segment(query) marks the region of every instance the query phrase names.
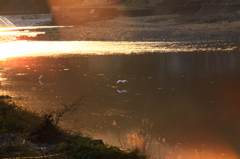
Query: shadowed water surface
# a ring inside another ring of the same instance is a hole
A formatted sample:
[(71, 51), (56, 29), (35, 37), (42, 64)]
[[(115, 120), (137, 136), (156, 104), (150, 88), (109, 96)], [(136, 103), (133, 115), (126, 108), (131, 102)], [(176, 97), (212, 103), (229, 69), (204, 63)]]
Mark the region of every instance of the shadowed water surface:
[[(92, 131), (94, 136), (110, 144), (119, 145), (117, 138), (117, 131), (124, 134), (137, 132), (144, 118), (154, 123), (151, 132), (154, 137), (165, 137), (168, 144), (175, 144), (179, 143), (190, 148), (197, 149), (202, 156), (208, 149), (209, 158), (237, 158), (240, 150), (240, 138), (239, 134), (240, 126), (240, 97), (240, 57), (238, 43), (209, 42), (189, 43), (131, 42), (78, 42), (23, 42), (1, 43), (0, 47), (6, 52), (0, 55), (0, 64), (1, 70), (0, 78), (1, 82), (0, 93), (11, 95), (16, 103), (34, 110), (43, 111), (54, 110), (61, 106), (61, 101), (71, 101), (82, 95), (86, 95), (87, 105), (60, 123), (64, 126), (71, 129), (80, 129)], [(111, 125), (116, 120), (117, 126)]]

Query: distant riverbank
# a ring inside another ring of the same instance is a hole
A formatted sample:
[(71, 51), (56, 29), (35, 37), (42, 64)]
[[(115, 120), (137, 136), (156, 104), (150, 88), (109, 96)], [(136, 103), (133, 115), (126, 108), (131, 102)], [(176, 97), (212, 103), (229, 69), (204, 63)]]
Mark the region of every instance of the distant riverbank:
[(108, 19), (103, 19), (89, 22), (69, 27), (45, 29), (37, 29), (37, 31), (42, 31), (47, 33), (44, 34), (39, 34), (38, 36), (34, 37), (21, 36), (16, 38), (16, 40), (38, 40), (75, 41), (210, 41), (214, 40), (229, 41), (238, 41), (240, 36), (240, 15), (237, 13), (230, 13), (226, 14), (200, 16), (192, 15), (187, 16), (179, 15), (148, 16), (132, 17), (119, 16), (119, 17)]
[[(183, 15), (177, 14), (142, 16), (129, 16), (123, 15), (115, 16), (117, 15), (109, 16), (107, 15), (88, 18), (83, 19), (78, 17), (73, 17), (61, 19), (54, 15), (53, 17), (56, 26), (68, 26), (66, 27), (42, 28), (14, 28), (14, 33), (12, 28), (0, 31), (0, 41), (4, 42), (20, 40), (47, 41), (117, 41), (185, 41), (238, 41), (240, 36), (240, 11), (231, 13), (213, 14), (191, 14)], [(27, 15), (23, 16), (18, 15), (14, 16), (4, 16), (18, 27), (25, 24), (40, 25), (55, 25), (51, 18), (51, 14), (47, 14), (45, 15)], [(31, 35), (27, 33), (33, 33)]]

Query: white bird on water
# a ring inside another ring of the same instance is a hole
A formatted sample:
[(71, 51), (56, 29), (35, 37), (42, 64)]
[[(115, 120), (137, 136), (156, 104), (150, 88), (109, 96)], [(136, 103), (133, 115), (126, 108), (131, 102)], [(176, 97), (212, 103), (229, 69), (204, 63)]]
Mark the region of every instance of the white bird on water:
[(122, 91), (118, 90), (116, 91), (119, 93), (127, 93), (129, 91), (127, 90), (120, 90)]
[(123, 82), (121, 83), (127, 83), (125, 82), (130, 83), (126, 80), (118, 80), (117, 83)]

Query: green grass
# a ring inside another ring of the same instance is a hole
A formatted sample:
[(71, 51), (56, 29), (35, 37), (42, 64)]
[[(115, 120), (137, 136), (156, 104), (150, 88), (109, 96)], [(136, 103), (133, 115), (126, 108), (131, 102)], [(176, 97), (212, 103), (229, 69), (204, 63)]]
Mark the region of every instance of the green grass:
[(126, 151), (124, 151), (117, 147), (113, 146), (98, 144), (91, 139), (92, 138), (79, 137), (77, 138), (70, 139), (62, 143), (59, 149), (60, 152), (65, 153), (68, 158), (75, 159), (83, 158), (94, 159), (140, 159), (145, 159), (148, 157), (144, 155), (143, 154), (142, 156), (138, 150)]
[(9, 157), (17, 157), (34, 156), (39, 156), (39, 154), (38, 153), (33, 151), (26, 145), (20, 144), (8, 143), (4, 145), (0, 144), (0, 158)]
[(41, 122), (42, 122), (42, 118), (35, 112), (28, 111), (28, 110), (21, 107), (16, 106), (14, 102), (9, 101), (5, 100), (5, 98), (4, 96), (0, 96), (0, 128), (1, 126), (0, 132), (0, 136), (1, 134), (12, 133), (24, 133), (29, 132), (32, 130), (36, 129)]
[[(43, 156), (43, 154), (31, 148), (31, 144), (56, 144), (55, 149), (51, 151), (52, 152), (47, 151), (48, 155), (55, 154), (61, 154), (61, 157), (57, 158), (66, 158), (77, 159), (81, 158), (96, 159), (145, 159), (148, 157), (140, 154), (139, 150), (124, 151), (117, 147), (108, 145), (100, 144), (91, 138), (87, 136), (82, 135), (81, 133), (75, 134), (68, 133), (56, 125), (52, 114), (48, 114), (42, 115), (36, 113), (15, 105), (15, 103), (9, 100), (6, 100), (4, 96), (0, 96), (0, 127), (3, 129), (0, 129), (0, 158), (13, 157), (24, 157)], [(15, 137), (14, 142), (7, 142), (8, 138), (5, 136)]]

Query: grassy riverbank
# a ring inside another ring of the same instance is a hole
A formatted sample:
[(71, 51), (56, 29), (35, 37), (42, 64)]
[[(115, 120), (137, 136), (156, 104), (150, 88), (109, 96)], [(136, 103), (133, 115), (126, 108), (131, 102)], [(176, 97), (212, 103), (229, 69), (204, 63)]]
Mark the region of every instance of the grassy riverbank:
[(15, 103), (8, 99), (4, 96), (0, 96), (0, 127), (3, 129), (0, 129), (0, 158), (23, 157), (43, 156), (46, 155), (58, 154), (58, 158), (86, 158), (93, 159), (110, 159), (114, 158), (119, 159), (144, 159), (148, 156), (141, 155), (138, 150), (134, 150), (124, 151), (117, 147), (103, 144), (101, 140), (95, 140), (90, 137), (82, 135), (81, 133), (73, 134), (66, 131), (57, 126), (52, 114), (41, 115), (35, 112), (30, 111), (21, 107), (16, 106)]

